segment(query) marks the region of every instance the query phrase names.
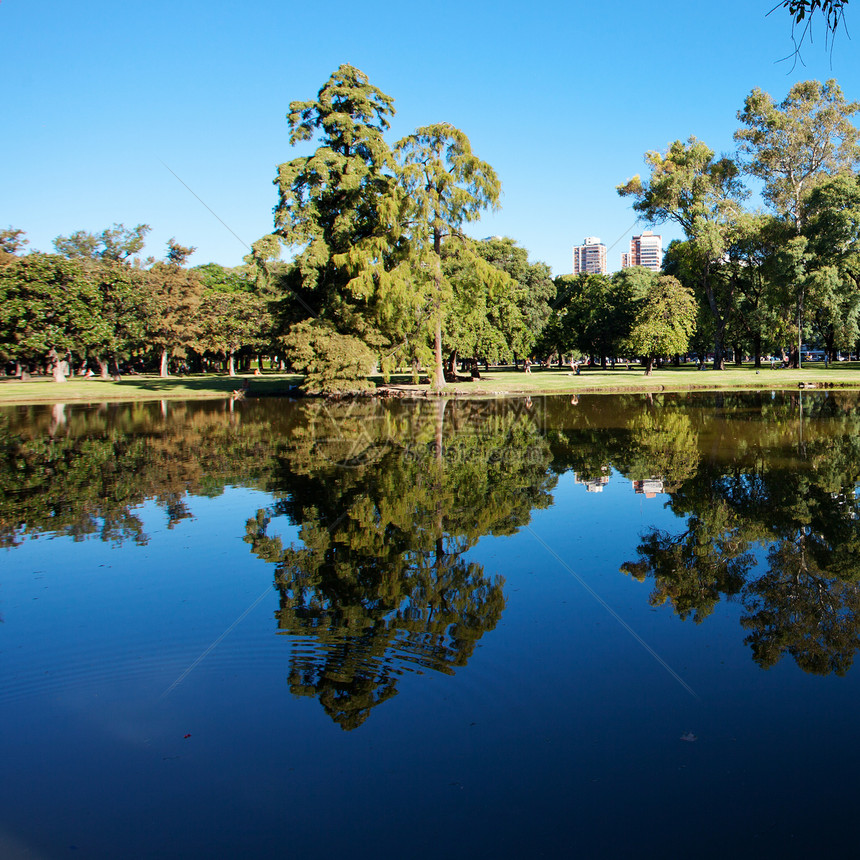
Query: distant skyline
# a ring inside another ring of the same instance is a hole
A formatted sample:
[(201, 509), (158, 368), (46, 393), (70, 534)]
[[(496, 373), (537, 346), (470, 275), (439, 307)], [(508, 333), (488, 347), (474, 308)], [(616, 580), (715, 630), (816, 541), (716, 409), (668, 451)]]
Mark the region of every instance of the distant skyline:
[[(610, 272), (617, 269), (631, 236), (648, 229), (614, 187), (644, 169), (643, 154), (694, 134), (717, 152), (732, 152), (737, 110), (756, 85), (780, 101), (797, 80), (837, 78), (848, 99), (860, 99), (860, 65), (853, 42), (840, 32), (831, 55), (819, 23), (798, 64), (778, 61), (792, 52), (790, 20), (781, 8), (766, 18), (775, 1), (725, 0), (718, 9), (674, 0), (661, 3), (659, 16), (632, 0), (613, 1), (589, 12), (568, 3), (544, 2), (526, 11), (520, 4), (441, 0), (430, 9), (377, 2), (292, 5), (256, 0), (241, 5), (160, 0), (132, 5), (93, 0), (70, 4), (33, 0), (4, 0), (0, 5), (0, 69), (6, 88), (0, 225), (25, 229), (33, 247), (50, 252), (54, 237), (81, 229), (97, 233), (115, 222), (153, 227), (144, 253), (162, 257), (168, 238), (199, 249), (189, 262), (239, 265), (249, 243), (271, 230), (276, 165), (310, 151), (311, 146), (289, 147), (286, 117), (290, 100), (310, 100), (338, 65), (349, 61), (394, 99), (397, 112), (387, 139), (391, 144), (420, 125), (447, 120), (469, 135), (475, 152), (497, 170), (503, 184), (502, 208), (467, 228), (471, 236), (510, 235), (557, 275), (572, 272), (571, 248), (585, 236), (600, 235), (607, 247)], [(666, 247), (681, 231), (666, 223), (655, 227)], [(428, 37), (433, 20), (440, 22), (439, 37)], [(632, 97), (643, 86), (652, 94), (646, 100)], [(851, 6), (846, 14), (849, 33), (853, 22)]]

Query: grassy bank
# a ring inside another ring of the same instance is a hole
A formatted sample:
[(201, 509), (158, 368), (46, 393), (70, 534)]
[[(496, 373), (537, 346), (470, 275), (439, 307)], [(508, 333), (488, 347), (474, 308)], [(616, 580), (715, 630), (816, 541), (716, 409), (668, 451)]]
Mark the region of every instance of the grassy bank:
[[(138, 400), (225, 398), (241, 387), (245, 377), (207, 374), (163, 378), (153, 375), (141, 375), (125, 376), (119, 381), (73, 377), (62, 383), (55, 383), (51, 377), (39, 377), (24, 381), (12, 378), (0, 379), (0, 404), (74, 402), (130, 401)], [(284, 393), (301, 382), (301, 376), (290, 374), (267, 374), (260, 377), (248, 376), (254, 391), (263, 395), (274, 396)]]
[[(826, 368), (817, 361), (797, 370), (762, 368), (759, 372), (749, 365), (728, 367), (724, 372), (696, 370), (694, 366), (671, 367), (656, 370), (647, 378), (641, 368), (606, 370), (589, 368), (576, 375), (568, 368), (535, 368), (528, 374), (509, 368), (493, 368), (478, 380), (449, 384), (445, 392), (451, 396), (477, 397), (580, 393), (646, 392), (726, 389), (730, 390), (796, 389), (801, 383), (860, 389), (860, 363), (840, 363)], [(11, 378), (0, 379), (0, 404), (29, 404), (40, 403), (222, 398), (241, 388), (243, 378), (223, 375), (195, 375), (162, 379), (156, 375), (125, 376), (121, 381), (73, 378), (60, 385), (45, 377), (22, 381)], [(267, 373), (259, 377), (249, 377), (251, 395), (274, 396), (286, 393), (302, 380), (298, 375)], [(406, 376), (391, 379), (390, 387), (418, 395), (428, 393), (429, 385), (412, 386)], [(377, 385), (384, 385), (382, 378), (375, 378)]]
[[(847, 363), (834, 364), (825, 369), (823, 363), (810, 363), (799, 370), (762, 368), (758, 371), (750, 365), (727, 367), (726, 371), (698, 370), (693, 365), (655, 369), (650, 377), (645, 376), (642, 368), (607, 370), (587, 367), (577, 376), (568, 368), (533, 368), (530, 374), (508, 368), (483, 371), (480, 380), (461, 382), (447, 386), (447, 391), (456, 396), (489, 396), (582, 393), (645, 392), (703, 390), (745, 390), (796, 389), (800, 384), (860, 389), (860, 363)], [(410, 386), (406, 377), (392, 380), (398, 387), (416, 391), (426, 391), (428, 386)]]

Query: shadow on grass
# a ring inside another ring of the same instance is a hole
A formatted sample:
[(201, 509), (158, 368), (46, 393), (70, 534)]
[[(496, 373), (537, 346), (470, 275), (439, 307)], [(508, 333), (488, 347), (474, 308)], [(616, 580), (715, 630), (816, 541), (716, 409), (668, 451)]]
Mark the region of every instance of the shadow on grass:
[(117, 388), (166, 394), (182, 392), (193, 393), (219, 393), (227, 395), (241, 388), (247, 379), (249, 391), (270, 394), (289, 391), (302, 380), (298, 375), (285, 374), (274, 376), (212, 376), (156, 377), (124, 377), (120, 383), (113, 383)]

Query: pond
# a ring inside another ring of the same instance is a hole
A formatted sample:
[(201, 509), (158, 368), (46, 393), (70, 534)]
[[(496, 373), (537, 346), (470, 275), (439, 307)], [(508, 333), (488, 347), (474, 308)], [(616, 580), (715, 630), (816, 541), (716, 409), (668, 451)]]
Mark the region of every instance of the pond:
[(0, 857), (376, 856), (439, 857), (766, 855), (853, 851), (860, 668), (853, 666), (860, 641), (860, 398), (846, 392), (615, 395), (477, 401), (348, 402), (265, 400), (5, 408), (0, 411), (0, 643), (4, 681), (0, 695)]

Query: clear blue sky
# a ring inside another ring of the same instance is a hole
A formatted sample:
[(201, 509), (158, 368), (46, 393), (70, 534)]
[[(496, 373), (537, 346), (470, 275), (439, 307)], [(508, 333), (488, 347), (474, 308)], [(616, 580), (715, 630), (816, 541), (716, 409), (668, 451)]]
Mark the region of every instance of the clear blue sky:
[[(49, 251), (54, 237), (81, 229), (97, 232), (115, 222), (152, 225), (146, 252), (161, 257), (168, 238), (199, 248), (191, 262), (238, 265), (246, 249), (163, 165), (169, 166), (240, 238), (249, 243), (272, 229), (275, 165), (305, 152), (289, 147), (286, 114), (290, 100), (311, 98), (341, 62), (354, 64), (396, 101), (390, 143), (421, 125), (446, 120), (466, 131), (477, 154), (495, 167), (503, 183), (502, 209), (469, 229), (474, 236), (510, 235), (558, 274), (571, 272), (571, 247), (590, 234), (610, 245), (610, 269), (617, 269), (635, 218), (628, 201), (618, 198), (614, 186), (643, 171), (643, 153), (694, 134), (719, 152), (732, 150), (737, 111), (750, 89), (758, 85), (780, 100), (796, 80), (837, 78), (848, 98), (860, 99), (860, 64), (855, 44), (842, 33), (831, 56), (824, 48), (823, 30), (803, 52), (804, 66), (777, 62), (792, 50), (789, 19), (782, 10), (764, 17), (777, 0), (727, 0), (714, 4), (667, 0), (661, 3), (503, 2), (438, 0), (430, 4), (379, 2), (294, 3), (254, 0), (241, 3), (159, 0), (136, 4), (89, 0), (1, 0), (0, 5), (0, 78), (4, 83), (0, 225), (24, 228), (34, 248)], [(860, 2), (846, 13), (860, 33)], [(664, 245), (678, 231), (663, 227)]]

